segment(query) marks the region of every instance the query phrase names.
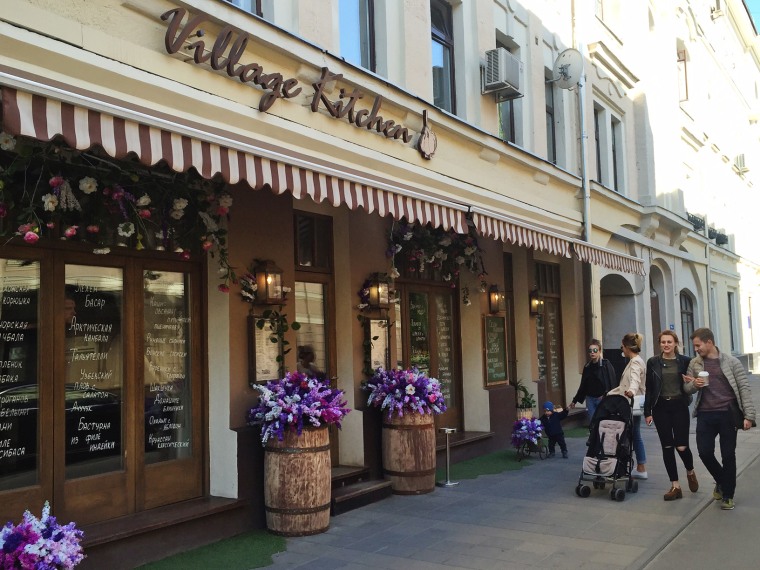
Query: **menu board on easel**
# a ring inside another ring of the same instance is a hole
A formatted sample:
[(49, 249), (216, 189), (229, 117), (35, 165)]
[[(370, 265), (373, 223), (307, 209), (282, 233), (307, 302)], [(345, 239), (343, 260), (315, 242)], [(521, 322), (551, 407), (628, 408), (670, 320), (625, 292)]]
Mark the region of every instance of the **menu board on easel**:
[(505, 316), (484, 316), (484, 354), (485, 374), (484, 379), (486, 388), (508, 383), (507, 373), (506, 324)]

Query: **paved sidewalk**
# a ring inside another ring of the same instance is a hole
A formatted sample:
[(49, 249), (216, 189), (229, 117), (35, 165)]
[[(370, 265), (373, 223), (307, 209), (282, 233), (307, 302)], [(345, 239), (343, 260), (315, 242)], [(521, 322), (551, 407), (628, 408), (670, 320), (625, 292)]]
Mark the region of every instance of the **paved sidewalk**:
[[(419, 496), (397, 496), (332, 518), (330, 530), (320, 535), (289, 539), (287, 552), (276, 555), (270, 568), (291, 568), (363, 570), (374, 568), (421, 570), (543, 568), (628, 569), (687, 567), (723, 567), (728, 560), (713, 549), (716, 563), (702, 563), (702, 527), (687, 528), (703, 511), (716, 518), (734, 517), (747, 522), (751, 505), (757, 505), (755, 484), (760, 478), (760, 467), (756, 466), (748, 480), (740, 479), (736, 496), (737, 510), (723, 513), (712, 500), (712, 480), (696, 454), (693, 419), (691, 445), (700, 486), (698, 493), (689, 493), (682, 463), (677, 459), (685, 494), (681, 500), (666, 503), (661, 496), (670, 488), (655, 427), (642, 426), (648, 460), (649, 480), (639, 482), (639, 493), (627, 495), (623, 503), (610, 500), (609, 491), (593, 490), (590, 498), (580, 498), (574, 494), (586, 449), (584, 438), (568, 438), (570, 459), (537, 460), (523, 469), (465, 480), (454, 488), (438, 488), (431, 494)], [(740, 432), (737, 450), (739, 474), (760, 455), (760, 429)], [(673, 547), (671, 559), (657, 558), (669, 543), (680, 544), (675, 538), (685, 529), (691, 534), (687, 547)], [(760, 376), (750, 377), (755, 406), (760, 410)], [(746, 523), (742, 543), (754, 539), (757, 524)], [(681, 555), (685, 549), (694, 551), (689, 559)]]

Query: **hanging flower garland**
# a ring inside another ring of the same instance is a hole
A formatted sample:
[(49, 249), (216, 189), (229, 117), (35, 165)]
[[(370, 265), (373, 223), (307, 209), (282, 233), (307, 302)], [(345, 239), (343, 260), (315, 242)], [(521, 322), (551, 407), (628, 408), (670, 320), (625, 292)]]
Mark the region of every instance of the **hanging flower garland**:
[[(478, 275), (480, 290), (484, 291), (488, 288), (485, 280), (486, 272), (480, 247), (474, 230), (468, 226), (468, 234), (460, 234), (454, 231), (403, 221), (394, 224), (391, 231), (387, 255), (392, 261), (391, 277), (395, 279), (400, 276), (399, 265), (409, 274), (422, 274), (429, 270), (436, 272), (444, 282), (449, 282), (452, 288), (456, 288), (458, 278), (463, 271)], [(469, 290), (465, 287), (464, 304), (469, 305)]]
[(164, 166), (146, 167), (140, 163), (114, 159), (95, 149), (84, 152), (75, 151), (58, 142), (45, 143), (24, 137), (15, 138), (0, 131), (0, 236), (21, 236), (26, 243), (35, 244), (42, 238), (56, 238), (92, 244), (94, 253), (107, 254), (113, 246), (174, 252), (185, 260), (207, 251), (219, 261), (220, 291), (227, 292), (236, 276), (228, 261), (226, 225), (233, 199), (221, 183), (203, 179), (193, 171), (177, 173)]

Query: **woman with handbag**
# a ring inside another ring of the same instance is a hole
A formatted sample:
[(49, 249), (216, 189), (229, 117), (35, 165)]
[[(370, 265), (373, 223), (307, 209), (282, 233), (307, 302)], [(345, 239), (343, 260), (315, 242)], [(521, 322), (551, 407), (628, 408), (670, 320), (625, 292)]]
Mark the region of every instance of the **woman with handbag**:
[(687, 371), (691, 358), (678, 353), (679, 338), (674, 331), (666, 330), (661, 332), (658, 339), (662, 354), (648, 359), (646, 367), (646, 393), (644, 407), (644, 413), (646, 424), (651, 426), (653, 419), (661, 442), (664, 463), (671, 482), (671, 489), (663, 495), (665, 502), (683, 498), (682, 491), (678, 477), (678, 470), (675, 455), (677, 451), (686, 469), (688, 485), (691, 492), (696, 492), (699, 487), (694, 468), (694, 458), (689, 446), (689, 428), (690, 424), (689, 405), (692, 397), (685, 393), (683, 376)]
[[(621, 377), (619, 386), (608, 393), (624, 395), (632, 400), (637, 395), (641, 396), (645, 394), (646, 387), (645, 378), (646, 364), (640, 355), (643, 338), (639, 333), (628, 333), (622, 338), (621, 347), (624, 357), (629, 359)], [(634, 479), (648, 479), (646, 468), (646, 454), (640, 429), (641, 423), (641, 415), (633, 415), (633, 444), (637, 465), (636, 470), (631, 474)]]

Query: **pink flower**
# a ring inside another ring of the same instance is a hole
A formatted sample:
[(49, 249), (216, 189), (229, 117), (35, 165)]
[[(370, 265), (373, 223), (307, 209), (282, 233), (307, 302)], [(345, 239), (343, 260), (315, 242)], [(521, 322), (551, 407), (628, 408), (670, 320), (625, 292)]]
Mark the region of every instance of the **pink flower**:
[(28, 224), (23, 224), (19, 226), (18, 231), (19, 234), (24, 234), (30, 231), (32, 227), (32, 224), (26, 223)]
[(49, 181), (49, 185), (54, 188), (56, 188), (60, 186), (64, 183), (64, 181), (63, 177), (59, 176), (54, 176), (56, 177), (52, 177)]
[(79, 226), (74, 225), (69, 227), (64, 231), (64, 233), (65, 237), (69, 238), (73, 237), (77, 235), (78, 227)]
[(53, 222), (48, 222), (46, 225), (47, 228), (52, 230), (53, 229), (55, 228), (56, 224)]
[(181, 258), (185, 260), (189, 260), (191, 258), (191, 254), (189, 251), (185, 250), (180, 254)]
[(229, 208), (223, 206), (219, 206), (217, 209), (217, 214), (221, 216), (223, 215), (227, 215), (229, 211)]
[(88, 225), (86, 229), (87, 232), (90, 233), (94, 234), (99, 233), (100, 229), (98, 225)]
[(201, 246), (204, 251), (209, 251), (213, 246), (213, 242), (209, 241), (210, 240), (205, 240), (202, 244), (202, 246)]
[(151, 211), (148, 209), (142, 209), (138, 211), (138, 214), (141, 218), (146, 219), (150, 219), (151, 215)]
[(220, 284), (218, 287), (218, 291), (224, 293), (228, 293), (229, 291), (230, 290), (228, 285), (224, 284)]
[(107, 187), (102, 190), (103, 195), (107, 197), (111, 195), (112, 191), (113, 190), (109, 187)]
[(0, 218), (3, 218), (7, 216), (8, 211), (7, 207), (5, 203), (0, 202)]
[(24, 241), (28, 243), (32, 244), (36, 243), (39, 239), (39, 235), (37, 233), (30, 231), (29, 231), (25, 233), (24, 237)]

